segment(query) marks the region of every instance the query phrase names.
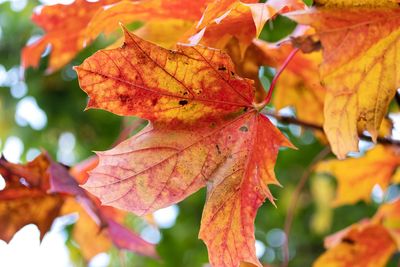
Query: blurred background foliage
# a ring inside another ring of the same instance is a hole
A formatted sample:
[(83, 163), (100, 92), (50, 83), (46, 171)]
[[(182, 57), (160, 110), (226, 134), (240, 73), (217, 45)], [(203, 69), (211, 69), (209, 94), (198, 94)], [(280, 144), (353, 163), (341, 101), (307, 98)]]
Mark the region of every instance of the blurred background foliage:
[[(104, 47), (112, 41), (102, 37), (81, 52), (72, 62), (56, 73), (49, 75), (45, 74), (49, 51), (44, 52), (40, 68), (26, 70), (24, 80), (20, 66), (20, 53), (24, 45), (42, 34), (42, 30), (33, 25), (30, 19), (33, 9), (41, 3), (37, 1), (18, 1), (0, 1), (0, 148), (9, 160), (24, 162), (32, 159), (44, 148), (57, 160), (67, 165), (73, 165), (93, 155), (92, 151), (109, 149), (117, 139), (124, 125), (131, 123), (134, 119), (124, 121), (121, 117), (101, 110), (92, 110), (84, 111), (87, 100), (85, 93), (79, 88), (77, 78), (71, 66), (78, 65), (95, 51)], [(329, 197), (334, 194), (335, 182), (331, 177), (318, 175), (310, 177), (298, 200), (290, 236), (290, 266), (310, 266), (313, 260), (323, 252), (323, 237), (373, 214), (376, 209), (376, 204), (360, 204), (332, 209), (329, 205)], [(302, 130), (298, 126), (278, 124), (279, 128), (285, 133), (299, 150), (284, 149), (280, 152), (276, 167), (276, 173), (283, 188), (271, 187), (277, 207), (268, 202), (259, 210), (256, 222), (257, 253), (263, 263), (279, 266), (282, 261), (282, 247), (286, 237), (283, 230), (288, 208), (296, 187), (303, 174), (309, 171), (310, 163), (324, 148), (309, 130)], [(176, 210), (177, 218), (175, 224), (146, 235), (146, 227), (141, 220), (132, 215), (127, 223), (153, 241), (158, 242), (158, 250), (161, 260), (153, 260), (118, 250), (114, 248), (110, 251), (108, 265), (113, 266), (147, 266), (190, 267), (205, 266), (208, 260), (205, 245), (197, 238), (199, 229), (201, 214), (205, 199), (205, 190), (203, 189), (179, 204)], [(260, 38), (270, 42), (277, 42), (292, 32), (296, 24), (286, 18), (279, 17), (272, 22), (266, 23)], [(66, 242), (74, 266), (86, 266), (79, 250), (69, 236), (73, 225), (69, 225), (63, 230), (67, 235)], [(266, 72), (264, 79), (271, 79), (271, 74)]]

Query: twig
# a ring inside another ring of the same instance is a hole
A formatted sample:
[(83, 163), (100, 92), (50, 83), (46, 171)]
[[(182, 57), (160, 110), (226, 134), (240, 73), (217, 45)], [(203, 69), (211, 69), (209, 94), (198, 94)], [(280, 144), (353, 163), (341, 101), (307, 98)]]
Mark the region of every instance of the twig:
[(327, 146), (316, 155), (305, 172), (303, 174), (300, 180), (297, 185), (290, 202), (288, 209), (286, 219), (285, 217), (284, 231), (286, 235), (286, 241), (283, 246), (283, 260), (282, 267), (287, 267), (289, 260), (289, 237), (294, 216), (298, 201), (302, 191), (304, 187), (314, 168), (314, 165), (327, 156), (331, 151), (329, 146)]
[[(283, 123), (292, 124), (298, 125), (303, 127), (321, 131), (323, 131), (323, 127), (320, 125), (309, 123), (301, 120), (294, 117), (288, 116), (283, 116), (272, 112), (264, 111), (262, 113), (269, 116), (276, 118), (279, 122)], [(386, 145), (391, 145), (400, 146), (400, 140), (395, 140), (391, 138), (383, 137), (377, 137), (377, 143), (383, 144)], [(362, 140), (366, 141), (373, 142), (372, 138), (371, 137), (364, 134), (360, 134), (359, 137)]]

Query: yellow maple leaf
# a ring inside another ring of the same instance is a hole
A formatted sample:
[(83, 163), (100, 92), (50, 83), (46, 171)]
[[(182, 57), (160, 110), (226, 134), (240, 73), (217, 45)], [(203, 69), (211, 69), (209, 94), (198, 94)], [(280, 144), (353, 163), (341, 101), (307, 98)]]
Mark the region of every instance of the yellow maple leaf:
[(383, 189), (387, 188), (396, 169), (400, 162), (400, 158), (395, 150), (390, 147), (378, 145), (373, 149), (367, 152), (365, 156), (359, 158), (355, 158), (343, 160), (329, 160), (318, 164), (316, 168), (316, 172), (327, 172), (335, 176), (338, 181), (338, 186), (337, 195), (334, 204), (336, 205), (353, 204), (360, 200), (369, 201), (373, 187), (377, 184)]
[[(400, 44), (400, 8), (394, 5), (393, 1), (345, 1), (330, 1), (329, 5), (316, 8), (304, 13), (295, 13), (289, 16), (302, 24), (309, 24), (315, 28), (323, 47), (323, 54), (324, 60), (320, 70), (322, 81), (327, 90), (324, 109), (325, 118), (324, 129), (331, 144), (333, 152), (340, 158), (344, 158), (349, 151), (358, 151), (358, 134), (366, 129), (376, 141), (380, 124), (395, 93), (400, 84), (400, 76), (397, 70), (400, 60), (400, 53), (398, 48)], [(328, 1), (319, 1), (323, 4)]]

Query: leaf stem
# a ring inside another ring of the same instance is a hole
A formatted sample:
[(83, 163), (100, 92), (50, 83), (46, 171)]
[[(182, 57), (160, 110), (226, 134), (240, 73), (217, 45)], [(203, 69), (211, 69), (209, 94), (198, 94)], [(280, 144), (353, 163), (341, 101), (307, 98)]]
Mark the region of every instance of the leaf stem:
[(281, 74), (282, 73), (293, 58), (300, 49), (298, 48), (296, 48), (292, 50), (278, 71), (275, 75), (272, 81), (267, 95), (263, 103), (268, 104), (269, 104), (270, 101), (272, 97), (272, 94), (276, 85), (277, 81)]

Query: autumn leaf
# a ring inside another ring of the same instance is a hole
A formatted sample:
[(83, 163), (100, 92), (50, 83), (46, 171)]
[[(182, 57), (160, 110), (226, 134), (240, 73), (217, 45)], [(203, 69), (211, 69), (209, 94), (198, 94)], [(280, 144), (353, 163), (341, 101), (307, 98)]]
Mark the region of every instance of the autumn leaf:
[(77, 52), (81, 50), (84, 46), (84, 35), (87, 25), (100, 8), (106, 5), (116, 2), (118, 0), (104, 0), (93, 2), (89, 2), (85, 0), (75, 0), (72, 4), (68, 5), (59, 4), (41, 7), (38, 12), (34, 13), (32, 17), (33, 22), (39, 26), (45, 31), (45, 35), (33, 43), (26, 46), (22, 51), (22, 65), (24, 68), (33, 67), (38, 67), (41, 56), (47, 46), (51, 44), (51, 54), (47, 71), (52, 72), (57, 70), (73, 59)]
[(0, 234), (0, 239), (9, 242), (17, 231), (26, 225), (31, 224), (35, 224), (38, 228), (40, 232), (40, 239), (42, 240), (44, 236), (49, 230), (55, 218), (58, 217), (63, 200), (59, 195), (49, 195), (36, 189), (29, 189), (22, 184), (19, 188), (7, 189), (0, 194), (0, 225), (1, 229)]
[(58, 194), (46, 194), (49, 187), (49, 181), (47, 180), (46, 172), (49, 162), (45, 155), (41, 155), (31, 162), (25, 165), (21, 165), (8, 162), (3, 158), (0, 159), (0, 172), (5, 179), (6, 185), (4, 189), (0, 191), (0, 238), (9, 243), (14, 234), (24, 226), (31, 223), (36, 224), (40, 232), (40, 238), (41, 240), (50, 228), (54, 219), (59, 216), (59, 213), (64, 201), (63, 197)]
[(300, 23), (312, 25), (316, 30), (323, 47), (323, 63), (320, 69), (321, 78), (327, 90), (324, 108), (325, 121), (324, 129), (331, 144), (333, 152), (340, 158), (344, 158), (349, 151), (358, 151), (358, 133), (367, 130), (375, 141), (383, 118), (400, 82), (396, 67), (400, 61), (398, 49), (399, 43), (400, 10), (397, 5), (397, 1), (369, 1), (317, 1), (323, 4), (330, 2), (325, 6), (315, 8), (303, 13), (294, 13), (288, 16)]
[(208, 5), (199, 24), (195, 26), (188, 34), (192, 35), (189, 39), (191, 44), (201, 44), (212, 47), (223, 49), (229, 42), (232, 38), (236, 38), (239, 42), (241, 53), (242, 56), (254, 38), (258, 37), (265, 23), (270, 19), (279, 13), (304, 9), (305, 5), (302, 1), (296, 0), (277, 1), (273, 0), (266, 3), (258, 3), (258, 1), (241, 1), (224, 0), (212, 2)]
[(383, 203), (379, 208), (374, 216), (370, 219), (364, 219), (336, 233), (325, 238), (325, 246), (328, 250), (315, 261), (314, 266), (368, 266), (386, 266), (388, 261), (394, 252), (400, 248), (400, 215), (399, 210), (400, 200), (397, 198), (391, 202)]
[[(202, 12), (209, 0), (195, 1), (167, 1), (163, 0), (133, 1), (105, 0), (96, 1), (78, 0), (68, 5), (61, 4), (45, 6), (41, 7), (39, 12), (33, 14), (32, 20), (45, 31), (45, 35), (33, 43), (26, 46), (22, 52), (22, 65), (24, 68), (31, 67), (37, 67), (39, 63), (41, 55), (47, 46), (51, 44), (51, 55), (47, 72), (50, 73), (55, 71), (62, 67), (74, 58), (77, 53), (96, 38), (102, 33), (109, 34), (118, 28), (118, 22), (129, 23), (136, 21), (144, 21), (150, 24), (143, 27), (146, 28), (138, 33), (145, 37), (149, 37), (152, 41), (160, 40), (156, 26), (161, 26), (174, 34), (167, 40), (161, 40), (161, 44), (169, 45), (180, 38), (183, 33), (196, 21), (201, 17)], [(181, 7), (185, 4), (185, 8)], [(160, 23), (162, 20), (164, 24)], [(180, 30), (177, 32), (173, 30)]]
[(338, 182), (337, 196), (334, 202), (335, 205), (354, 204), (361, 200), (369, 202), (371, 198), (371, 193), (374, 186), (379, 185), (382, 189), (386, 189), (390, 182), (392, 177), (400, 163), (400, 158), (397, 151), (390, 147), (379, 145), (366, 153), (364, 157), (348, 159), (342, 161), (338, 160), (329, 160), (318, 164), (316, 168), (316, 172), (326, 172), (332, 174), (337, 178)]
[(335, 267), (356, 266), (363, 267), (367, 266), (374, 267), (381, 267), (386, 266), (386, 264), (396, 249), (396, 244), (384, 226), (365, 223), (361, 223), (352, 226), (340, 234), (333, 246), (316, 260), (313, 265), (315, 267), (325, 267), (330, 266)]
[(266, 198), (274, 200), (266, 185), (278, 183), (273, 172), (273, 166), (280, 146), (291, 146), (284, 136), (261, 114), (252, 106), (254, 92), (251, 81), (243, 79), (234, 73), (234, 67), (228, 56), (221, 51), (199, 46), (178, 46), (178, 51), (169, 51), (141, 39), (124, 29), (125, 43), (121, 48), (99, 51), (89, 58), (80, 66), (76, 67), (81, 88), (90, 96), (88, 107), (101, 108), (120, 115), (133, 115), (148, 119), (152, 122), (142, 131), (109, 151), (99, 152), (99, 164), (92, 172), (84, 187), (101, 199), (102, 203), (143, 215), (178, 202), (207, 185), (207, 201), (203, 213), (200, 235), (207, 245), (211, 264), (215, 266), (238, 266), (242, 261), (261, 267), (255, 253), (254, 222), (257, 210)]
[[(152, 20), (163, 21), (172, 19), (181, 21), (182, 23), (187, 22), (193, 23), (197, 21), (201, 18), (203, 12), (207, 5), (212, 0), (202, 0), (196, 1), (184, 0), (186, 1), (178, 0), (167, 1), (165, 0), (150, 0), (148, 1), (121, 1), (104, 9), (96, 14), (86, 30), (86, 37), (87, 41), (93, 40), (101, 33), (110, 34), (118, 28), (119, 23), (126, 24), (136, 21), (142, 21), (147, 23)], [(166, 37), (164, 32), (163, 36)]]
[[(214, 118), (220, 118), (252, 106), (253, 89), (250, 81), (235, 77), (234, 69), (228, 56), (220, 51), (203, 47), (187, 46), (178, 46), (178, 51), (171, 51), (159, 48), (125, 31), (125, 42), (122, 49), (102, 50), (96, 53), (77, 68), (80, 85), (89, 96), (88, 108), (101, 108), (119, 115), (135, 115), (155, 122), (166, 123), (173, 125), (194, 125), (200, 121), (208, 121)], [(201, 77), (207, 75), (207, 80)], [(118, 88), (112, 91), (108, 88)]]

